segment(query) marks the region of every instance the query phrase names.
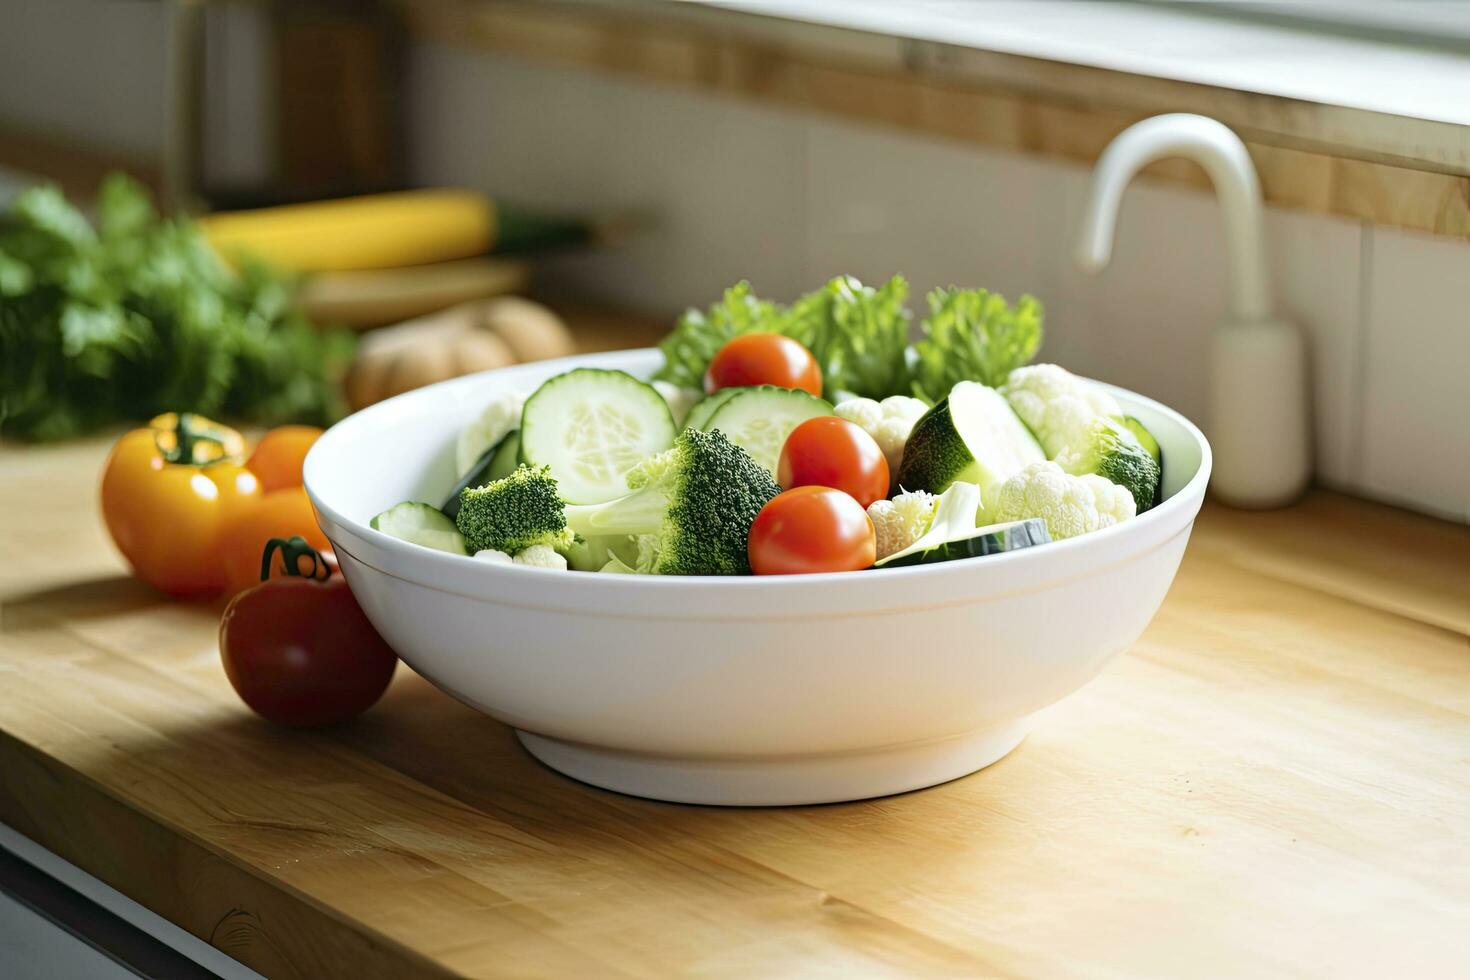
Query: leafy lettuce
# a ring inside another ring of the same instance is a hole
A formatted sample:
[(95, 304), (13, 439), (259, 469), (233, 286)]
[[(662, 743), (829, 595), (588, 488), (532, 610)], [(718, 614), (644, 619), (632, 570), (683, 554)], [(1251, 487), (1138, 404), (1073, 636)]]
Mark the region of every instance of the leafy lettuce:
[(982, 289), (940, 289), (929, 293), (929, 315), (920, 325), (921, 340), (911, 346), (907, 282), (898, 275), (876, 289), (843, 275), (786, 306), (758, 299), (747, 281), (736, 284), (708, 311), (688, 310), (660, 345), (665, 361), (656, 377), (685, 387), (700, 388), (710, 360), (731, 337), (750, 332), (773, 332), (797, 339), (813, 353), (823, 373), (824, 391), (830, 400), (855, 395), (877, 399), (899, 394), (916, 394), (931, 402), (943, 398), (959, 380), (977, 380), (993, 386), (1001, 384), (1012, 369), (1031, 361), (1041, 346), (1043, 308), (1033, 297), (1025, 296), (1013, 307), (1001, 296)]

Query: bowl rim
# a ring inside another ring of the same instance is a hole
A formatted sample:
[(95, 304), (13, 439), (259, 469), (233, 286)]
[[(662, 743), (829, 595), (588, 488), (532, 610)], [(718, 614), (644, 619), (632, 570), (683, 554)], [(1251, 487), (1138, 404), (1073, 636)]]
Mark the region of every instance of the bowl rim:
[[(643, 348), (591, 353), (495, 369), (450, 379), (397, 395), (350, 415), (328, 428), (308, 453), (304, 463), (304, 486), (317, 514), (366, 541), (385, 554), (403, 557), (408, 563), (429, 562), (464, 571), (486, 583), (487, 595), (495, 594), (496, 583), (526, 582), (526, 575), (556, 575), (567, 589), (619, 590), (634, 587), (644, 592), (741, 588), (750, 597), (786, 590), (794, 584), (819, 588), (837, 583), (854, 583), (852, 572), (805, 573), (789, 575), (686, 575), (682, 576), (577, 574), (568, 578), (562, 570), (506, 565), (426, 548), (391, 536), (347, 516), (323, 500), (313, 484), (313, 456), (318, 457), (335, 430), (362, 425), (371, 416), (391, 412), (394, 404), (424, 397), (427, 391), (467, 385), (523, 367), (544, 369), (596, 365), (600, 357), (631, 362), (657, 353), (657, 348)], [(1187, 433), (1201, 453), (1196, 473), (1168, 499), (1126, 522), (1036, 548), (946, 562), (863, 570), (861, 580), (917, 584), (925, 580), (950, 578), (980, 565), (988, 569), (1017, 568), (1045, 561), (1064, 561), (1064, 556), (1104, 549), (1112, 542), (1152, 538), (1150, 528), (1169, 538), (1174, 535), (1166, 528), (1188, 526), (1200, 506), (1212, 468), (1212, 449), (1202, 431), (1181, 413), (1153, 399), (1121, 387), (1088, 378), (1111, 393), (1163, 415)], [(376, 569), (385, 574), (444, 592), (442, 587), (400, 569)]]

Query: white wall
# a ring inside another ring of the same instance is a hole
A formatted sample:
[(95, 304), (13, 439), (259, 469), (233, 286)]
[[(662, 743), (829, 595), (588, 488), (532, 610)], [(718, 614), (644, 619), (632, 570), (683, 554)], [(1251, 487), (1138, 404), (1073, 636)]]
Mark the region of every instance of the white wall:
[[(168, 143), (171, 102), (170, 58), (176, 30), (174, 4), (96, 0), (0, 0), (0, 130), (9, 127), (145, 162), (162, 160)], [(260, 5), (220, 4), (206, 10), (205, 59), (204, 177), (215, 184), (257, 184), (270, 176), (275, 155), (272, 79), (266, 73), (269, 57), (265, 10)]]
[(166, 98), (169, 3), (112, 3), (87, 0), (5, 0), (0, 6), (0, 125), (11, 125), (128, 156), (148, 158), (159, 155), (167, 134)]
[[(1127, 194), (1113, 266), (1098, 279), (1081, 276), (1070, 266), (1071, 237), (1086, 185), (1086, 169), (871, 126), (434, 46), (419, 46), (410, 58), (411, 167), (418, 182), (472, 185), (520, 202), (575, 211), (635, 210), (659, 217), (659, 224), (621, 250), (557, 261), (547, 277), (554, 287), (608, 303), (667, 313), (710, 302), (725, 285), (748, 277), (761, 294), (785, 300), (842, 271), (871, 282), (901, 271), (914, 287), (915, 305), (935, 285), (982, 285), (1012, 296), (1030, 290), (1047, 306), (1047, 358), (1162, 399), (1197, 419), (1203, 415), (1204, 335), (1223, 309), (1224, 264), (1215, 205), (1203, 192), (1138, 184)], [(1307, 329), (1312, 342), (1320, 480), (1327, 484), (1466, 522), (1470, 516), (1470, 245), (1321, 216), (1271, 210), (1267, 225), (1280, 305)]]

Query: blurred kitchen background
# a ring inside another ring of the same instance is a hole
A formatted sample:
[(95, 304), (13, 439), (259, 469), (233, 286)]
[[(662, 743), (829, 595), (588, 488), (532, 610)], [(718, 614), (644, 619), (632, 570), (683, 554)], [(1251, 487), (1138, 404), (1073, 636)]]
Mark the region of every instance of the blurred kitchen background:
[[(1075, 271), (1073, 238), (1093, 159), (1114, 134), (1145, 115), (1179, 109), (1215, 115), (1246, 138), (1266, 186), (1270, 261), (1280, 305), (1310, 336), (1318, 482), (1459, 521), (1470, 521), (1470, 23), (1461, 4), (825, 3), (524, 3), (495, 0), (174, 3), (7, 0), (0, 1), (0, 198), (44, 178), (83, 198), (111, 168), (132, 172), (171, 206), (200, 212), (421, 186), (480, 190), (530, 221), (524, 239), (489, 257), (469, 291), (526, 293), (564, 316), (582, 349), (651, 343), (684, 307), (707, 305), (735, 280), (750, 279), (759, 294), (786, 301), (842, 272), (876, 283), (897, 272), (909, 277), (915, 310), (930, 287), (955, 284), (1037, 296), (1047, 309), (1044, 358), (1155, 397), (1198, 419), (1204, 414), (1206, 333), (1224, 312), (1226, 267), (1216, 199), (1193, 165), (1157, 166), (1126, 195), (1113, 265), (1096, 279)], [(1312, 63), (1314, 45), (1333, 43), (1332, 69)], [(1404, 6), (1400, 19), (1378, 20), (1372, 8)], [(1363, 59), (1342, 58), (1341, 46), (1362, 45)]]

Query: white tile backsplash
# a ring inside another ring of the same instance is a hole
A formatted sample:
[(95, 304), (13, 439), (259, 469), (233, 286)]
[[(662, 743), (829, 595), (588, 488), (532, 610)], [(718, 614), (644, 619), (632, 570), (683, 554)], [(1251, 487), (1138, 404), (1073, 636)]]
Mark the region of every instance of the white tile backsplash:
[(1371, 273), (1363, 359), (1362, 464), (1358, 485), (1366, 493), (1470, 523), (1470, 249), (1462, 244), (1386, 229), (1372, 230)]
[(899, 272), (909, 280), (916, 309), (923, 309), (923, 296), (937, 286), (982, 284), (1013, 299), (1023, 293), (1041, 293), (1048, 241), (1063, 215), (1058, 201), (1048, 195), (1067, 167), (1043, 166), (1010, 154), (978, 152), (966, 145), (820, 119), (807, 125), (808, 150), (806, 243), (808, 268), (817, 281), (846, 272), (866, 281), (879, 281)]
[(793, 297), (810, 279), (804, 270), (804, 177), (806, 138), (802, 118), (740, 103), (427, 46), (412, 60), (411, 167), (418, 180), (481, 186), (520, 203), (569, 212), (647, 215), (655, 224), (614, 252), (555, 261), (550, 275), (589, 298), (626, 307), (667, 312), (710, 302), (723, 288), (745, 277), (772, 297)]
[[(899, 271), (909, 277), (916, 314), (928, 289), (941, 284), (984, 285), (1012, 297), (1031, 291), (1047, 306), (1047, 358), (1158, 398), (1204, 423), (1206, 338), (1226, 309), (1225, 264), (1217, 206), (1208, 194), (1149, 183), (1134, 184), (1125, 197), (1112, 266), (1095, 278), (1074, 271), (1072, 237), (1087, 189), (1087, 169), (899, 131), (489, 56), (421, 45), (412, 58), (413, 171), (420, 182), (481, 185), (506, 198), (574, 211), (639, 210), (658, 217), (647, 233), (620, 249), (554, 261), (548, 271), (552, 284), (601, 300), (663, 313), (710, 301), (729, 283), (748, 277), (762, 294), (784, 300), (844, 271), (873, 282)], [(1470, 361), (1465, 292), (1470, 288), (1470, 245), (1368, 228), (1354, 221), (1272, 210), (1265, 223), (1279, 308), (1306, 331), (1312, 351), (1318, 474), (1327, 484), (1467, 521), (1466, 487), (1470, 485), (1470, 384), (1463, 383)]]

